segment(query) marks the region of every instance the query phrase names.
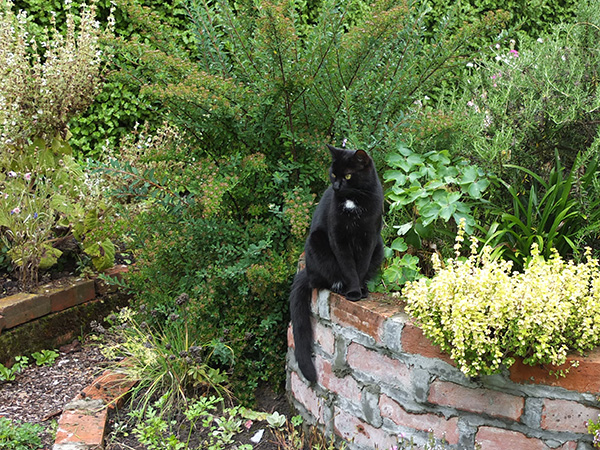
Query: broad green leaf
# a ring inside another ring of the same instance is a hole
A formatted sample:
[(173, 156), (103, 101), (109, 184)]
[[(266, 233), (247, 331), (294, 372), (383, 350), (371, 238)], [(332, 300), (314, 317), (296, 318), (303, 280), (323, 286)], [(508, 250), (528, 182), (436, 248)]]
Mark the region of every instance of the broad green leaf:
[(45, 244), (43, 247), (39, 265), (39, 269), (47, 269), (51, 267), (57, 263), (58, 259), (62, 254), (62, 251), (51, 246), (52, 245)]
[(390, 248), (393, 250), (400, 252), (405, 252), (408, 248), (408, 246), (405, 241), (402, 237), (397, 237), (392, 243)]
[(397, 170), (389, 170), (384, 173), (384, 180), (387, 182), (391, 181), (395, 181), (397, 183), (395, 184), (404, 185), (406, 182), (407, 178), (404, 172)]

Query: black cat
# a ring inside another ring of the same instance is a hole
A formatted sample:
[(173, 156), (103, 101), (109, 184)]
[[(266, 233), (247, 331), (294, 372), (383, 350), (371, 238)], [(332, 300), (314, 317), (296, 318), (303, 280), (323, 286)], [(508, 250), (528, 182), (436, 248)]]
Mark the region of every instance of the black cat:
[(383, 244), (381, 236), (383, 203), (383, 191), (372, 158), (363, 150), (351, 151), (328, 146), (332, 156), (332, 163), (329, 169), (331, 185), (325, 192), (315, 211), (305, 246), (305, 258), (306, 268), (296, 273), (290, 295), (290, 309), (295, 345), (295, 355), (300, 369), (308, 381), (313, 382), (318, 378), (311, 358), (313, 337), (311, 321), (311, 293), (313, 289), (327, 289), (343, 295), (350, 301), (356, 301), (368, 296), (367, 282), (376, 274), (383, 257)]

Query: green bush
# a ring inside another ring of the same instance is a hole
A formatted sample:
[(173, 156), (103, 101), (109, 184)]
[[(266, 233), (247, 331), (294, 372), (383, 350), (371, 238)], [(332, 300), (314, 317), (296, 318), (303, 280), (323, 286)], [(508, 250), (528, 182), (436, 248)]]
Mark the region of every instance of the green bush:
[(38, 271), (53, 266), (63, 252), (58, 248), (71, 232), (81, 243), (84, 250), (91, 255), (98, 268), (104, 268), (112, 262), (110, 255), (114, 255), (110, 241), (99, 239), (98, 211), (107, 207), (100, 202), (102, 188), (95, 179), (87, 176), (73, 158), (69, 140), (68, 122), (73, 116), (82, 111), (91, 103), (100, 83), (101, 70), (99, 41), (104, 34), (95, 19), (95, 10), (93, 6), (83, 8), (80, 16), (68, 12), (65, 33), (61, 34), (54, 25), (35, 39), (30, 37), (26, 13), (14, 14), (9, 3), (3, 3), (0, 13), (0, 107), (0, 188), (3, 198), (0, 214), (1, 237), (11, 264), (19, 270), (22, 284), (36, 283)]
[(582, 243), (589, 242), (597, 233), (600, 214), (598, 207), (599, 201), (594, 184), (598, 166), (595, 157), (591, 162), (582, 157), (577, 160), (571, 170), (567, 174), (557, 156), (555, 167), (551, 170), (547, 181), (537, 174), (529, 170), (518, 166), (506, 165), (506, 169), (518, 169), (529, 180), (529, 189), (518, 188), (502, 180), (495, 179), (498, 188), (507, 190), (512, 200), (512, 208), (493, 209), (493, 216), (498, 217), (500, 221), (492, 223), (486, 231), (486, 244), (494, 246), (496, 255), (513, 261), (516, 269), (522, 269), (530, 255), (530, 248), (535, 243), (544, 257), (549, 259), (556, 250), (562, 257), (571, 258), (581, 256)]
[(352, 2), (345, 7), (333, 1), (324, 1), (316, 11), (303, 2), (283, 1), (238, 4), (235, 10), (228, 1), (189, 2), (190, 24), (196, 40), (192, 56), (169, 39), (174, 31), (151, 15), (137, 14), (137, 23), (147, 25), (148, 41), (115, 39), (112, 52), (121, 55), (121, 76), (138, 82), (146, 98), (165, 106), (172, 131), (166, 140), (143, 128), (125, 142), (118, 155), (100, 168), (116, 185), (115, 195), (133, 206), (120, 216), (132, 219), (130, 241), (137, 250), (137, 271), (130, 278), (139, 301), (157, 316), (146, 320), (160, 322), (172, 312), (172, 299), (181, 292), (190, 293), (190, 307), (202, 340), (221, 340), (234, 350), (235, 362), (232, 381), (242, 388), (235, 393), (246, 401), (260, 380), (281, 383), (284, 377), (285, 333), (288, 321), (287, 301), (289, 286), (310, 219), (314, 196), (324, 189), (329, 156), (324, 144), (335, 140), (368, 149), (382, 163), (386, 142), (395, 141), (395, 134), (404, 121), (404, 112), (423, 88), (436, 82), (459, 55), (458, 49), (468, 38), (466, 33), (456, 37), (442, 36), (435, 47), (420, 40), (422, 13), (412, 5), (381, 1), (362, 16)]
[(505, 176), (515, 176), (503, 170), (504, 163), (516, 164), (537, 172), (555, 163), (555, 149), (568, 170), (578, 154), (583, 153), (592, 146), (597, 136), (598, 107), (599, 103), (597, 79), (600, 8), (596, 2), (584, 2), (580, 5), (577, 19), (553, 27), (551, 34), (532, 38), (524, 37), (520, 42), (504, 41), (494, 46), (492, 55), (474, 55), (466, 60), (463, 67), (467, 70), (460, 86), (449, 90), (440, 103), (417, 106), (414, 111), (419, 120), (410, 129), (415, 138), (415, 150), (448, 150), (453, 154), (461, 154), (476, 161), (483, 169)]
[[(71, 135), (70, 144), (79, 160), (88, 157), (101, 158), (106, 149), (118, 146), (119, 140), (137, 124), (152, 121), (157, 128), (163, 120), (157, 117), (156, 106), (139, 94), (139, 86), (117, 76), (113, 77), (115, 60), (120, 55), (110, 55), (102, 61), (108, 69), (94, 100), (85, 111), (75, 117), (70, 117), (69, 126)], [(17, 0), (13, 2), (15, 10), (27, 11), (27, 19), (31, 35), (39, 38), (44, 35), (46, 28), (55, 27), (62, 33), (66, 32), (68, 11), (79, 10), (86, 2), (79, 0), (64, 2), (60, 0)], [(102, 24), (112, 21), (115, 35), (127, 38), (134, 36), (143, 39), (148, 38), (139, 36), (135, 18), (128, 15), (132, 11), (141, 11), (130, 1), (93, 0), (93, 4), (97, 11), (97, 19)], [(193, 41), (188, 25), (187, 15), (184, 1), (165, 2), (154, 0), (144, 0), (141, 4), (146, 8), (151, 8), (153, 13), (179, 31), (170, 37), (186, 47)], [(75, 16), (75, 24), (79, 23)]]
[(425, 335), (451, 357), (467, 376), (495, 373), (513, 364), (515, 356), (523, 357), (524, 363), (531, 365), (542, 364), (560, 365), (566, 363), (567, 352), (582, 352), (600, 345), (600, 337), (596, 331), (600, 323), (600, 267), (597, 259), (592, 258), (590, 249), (586, 252), (587, 262), (581, 263), (566, 262), (555, 252), (549, 260), (542, 257), (535, 243), (531, 250), (532, 258), (527, 262), (522, 273), (512, 272), (512, 263), (491, 257), (492, 249), (487, 245), (478, 255), (476, 239), (471, 242), (471, 254), (466, 260), (458, 257), (464, 234), (461, 229), (456, 241), (456, 257), (443, 264), (435, 254), (433, 261), (436, 273), (431, 279), (423, 279), (407, 284), (402, 292), (407, 302), (407, 312), (416, 318)]
[(511, 14), (506, 27), (517, 31), (520, 36), (529, 36), (535, 39), (543, 35), (551, 33), (558, 24), (571, 21), (576, 13), (577, 3), (573, 0), (544, 0), (533, 2), (524, 2), (516, 0), (471, 0), (459, 3), (457, 8), (457, 3), (447, 0), (429, 0), (428, 4), (432, 7), (428, 24), (431, 28), (451, 11), (458, 16), (459, 21), (469, 21), (478, 16), (492, 11), (503, 10)]
[(565, 258), (580, 257), (578, 249), (588, 246), (597, 248), (598, 231), (596, 206), (600, 198), (596, 179), (599, 141), (597, 127), (600, 102), (597, 79), (600, 8), (596, 2), (585, 2), (579, 5), (576, 21), (558, 24), (549, 30), (550, 34), (539, 37), (522, 36), (520, 42), (505, 40), (493, 47), (493, 56), (475, 55), (464, 62), (465, 75), (460, 85), (447, 89), (437, 102), (429, 101), (414, 106), (415, 121), (407, 127), (412, 149), (418, 153), (447, 151), (454, 157), (462, 156), (483, 169), (495, 183), (485, 194), (490, 208), (479, 209), (476, 220), (485, 240), (500, 254), (515, 261), (515, 268), (520, 269), (528, 257), (532, 242), (537, 241), (544, 256), (549, 257), (552, 246)]

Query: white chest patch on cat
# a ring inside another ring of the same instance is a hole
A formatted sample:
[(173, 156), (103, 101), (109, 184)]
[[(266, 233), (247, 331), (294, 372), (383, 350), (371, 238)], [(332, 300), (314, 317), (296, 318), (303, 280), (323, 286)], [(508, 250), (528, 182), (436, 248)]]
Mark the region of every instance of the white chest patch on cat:
[(347, 199), (344, 204), (344, 208), (348, 210), (354, 210), (358, 207), (357, 206), (352, 200), (348, 199)]

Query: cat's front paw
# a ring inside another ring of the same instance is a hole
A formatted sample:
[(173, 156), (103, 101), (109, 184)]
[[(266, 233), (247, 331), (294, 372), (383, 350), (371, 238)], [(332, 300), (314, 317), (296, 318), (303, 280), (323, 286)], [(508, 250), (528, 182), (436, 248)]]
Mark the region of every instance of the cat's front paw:
[(345, 294), (346, 299), (350, 301), (355, 302), (361, 299), (362, 298), (362, 294), (360, 290), (353, 290), (346, 293)]

